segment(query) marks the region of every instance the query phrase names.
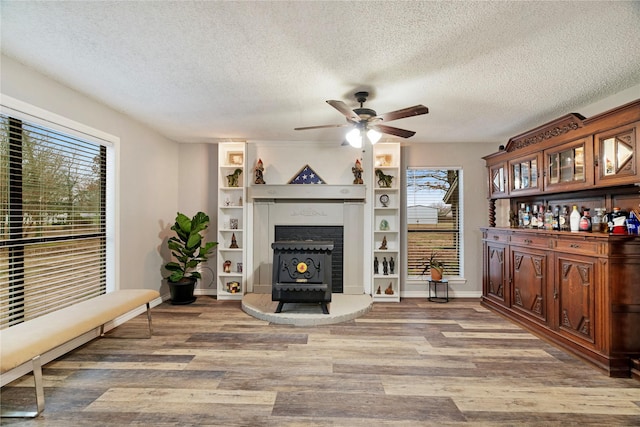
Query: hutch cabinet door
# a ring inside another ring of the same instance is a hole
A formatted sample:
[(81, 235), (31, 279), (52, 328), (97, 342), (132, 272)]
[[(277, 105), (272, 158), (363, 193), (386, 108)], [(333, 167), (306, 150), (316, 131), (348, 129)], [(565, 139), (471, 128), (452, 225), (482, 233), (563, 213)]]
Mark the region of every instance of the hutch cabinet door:
[(547, 271), (548, 265), (548, 260), (551, 255), (547, 255), (546, 251), (510, 246), (510, 268), (512, 288), (511, 297), (511, 308), (515, 311), (525, 316), (542, 324), (547, 324), (548, 310), (546, 305), (547, 297), (548, 275)]
[(542, 153), (536, 153), (526, 157), (515, 159), (508, 162), (509, 170), (509, 194), (514, 197), (522, 195), (539, 193), (542, 189), (542, 181), (540, 178), (540, 169), (542, 166)]
[(554, 291), (554, 296), (556, 308), (555, 313), (554, 328), (571, 340), (595, 345), (596, 311), (596, 288), (595, 283), (597, 263), (597, 258), (578, 255), (558, 254), (555, 263), (557, 282)]
[(489, 180), (490, 198), (497, 198), (502, 197), (507, 195), (507, 178), (506, 163), (501, 163), (496, 165), (489, 167)]
[(595, 164), (597, 169), (596, 176), (596, 185), (612, 185), (633, 184), (640, 180), (638, 172), (639, 166), (637, 147), (637, 136), (640, 125), (640, 121), (629, 125), (595, 135), (595, 140), (597, 156)]
[(575, 141), (544, 151), (545, 170), (544, 175), (544, 186), (545, 190), (554, 191), (565, 191), (588, 188), (593, 185), (594, 181), (593, 158), (593, 147), (592, 138), (588, 137)]
[(510, 291), (507, 279), (508, 270), (507, 269), (507, 247), (502, 244), (498, 244), (490, 242), (485, 242), (485, 269), (486, 267), (484, 285), (485, 285), (484, 294), (486, 297), (506, 307), (509, 307), (509, 297)]

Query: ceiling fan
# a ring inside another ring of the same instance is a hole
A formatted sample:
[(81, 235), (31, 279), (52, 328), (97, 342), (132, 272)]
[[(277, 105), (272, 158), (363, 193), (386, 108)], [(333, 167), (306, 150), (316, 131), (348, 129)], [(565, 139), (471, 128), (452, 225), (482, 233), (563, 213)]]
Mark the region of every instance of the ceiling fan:
[(346, 138), (349, 143), (355, 147), (361, 147), (364, 134), (373, 145), (379, 140), (382, 134), (387, 134), (409, 139), (416, 132), (386, 125), (382, 123), (409, 117), (426, 114), (430, 111), (423, 105), (417, 105), (379, 115), (373, 110), (368, 108), (364, 108), (363, 105), (370, 93), (362, 91), (355, 93), (356, 100), (360, 103), (360, 107), (352, 110), (343, 102), (338, 100), (327, 100), (326, 102), (345, 116), (347, 124), (325, 125), (293, 128), (296, 130), (307, 130), (312, 129), (353, 126), (353, 129), (347, 133)]

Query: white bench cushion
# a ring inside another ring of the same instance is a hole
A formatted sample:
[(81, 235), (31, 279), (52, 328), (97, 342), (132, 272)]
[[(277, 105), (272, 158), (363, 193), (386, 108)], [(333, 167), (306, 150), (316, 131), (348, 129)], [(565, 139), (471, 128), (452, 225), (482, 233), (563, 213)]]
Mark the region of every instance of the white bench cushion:
[(159, 297), (159, 292), (154, 290), (140, 289), (114, 291), (36, 318), (0, 331), (0, 372), (4, 373), (77, 337), (98, 327)]

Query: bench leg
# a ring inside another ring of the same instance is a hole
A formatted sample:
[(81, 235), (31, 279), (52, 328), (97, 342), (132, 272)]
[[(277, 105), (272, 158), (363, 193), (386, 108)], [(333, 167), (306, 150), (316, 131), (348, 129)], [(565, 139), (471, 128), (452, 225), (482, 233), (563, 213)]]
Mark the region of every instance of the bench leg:
[(149, 338), (151, 338), (153, 333), (152, 322), (150, 307), (150, 303), (148, 301), (146, 304), (147, 317), (148, 321), (149, 333)]
[[(148, 323), (148, 335), (143, 337), (115, 337), (113, 338), (128, 339), (151, 338), (153, 333), (151, 313), (150, 307), (150, 303), (148, 301), (146, 304), (146, 311)], [(110, 338), (110, 335), (105, 335), (104, 326), (106, 325), (102, 324), (99, 329), (99, 337)]]
[(1, 414), (1, 418), (34, 418), (41, 414), (44, 410), (45, 405), (44, 394), (42, 371), (40, 356), (35, 356), (32, 360), (34, 381), (35, 385), (35, 392), (37, 411), (7, 411), (3, 410)]

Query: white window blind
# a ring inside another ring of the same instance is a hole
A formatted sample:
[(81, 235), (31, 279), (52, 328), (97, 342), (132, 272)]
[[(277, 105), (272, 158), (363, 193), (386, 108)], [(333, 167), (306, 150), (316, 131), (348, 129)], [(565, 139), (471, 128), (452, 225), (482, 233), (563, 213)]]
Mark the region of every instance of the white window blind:
[(106, 289), (106, 147), (2, 114), (0, 118), (0, 328), (4, 328), (72, 304), (104, 293)]
[(461, 220), (460, 188), (462, 170), (453, 169), (418, 168), (410, 168), (406, 170), (407, 206), (406, 213), (407, 235), (407, 260), (408, 276), (413, 277), (422, 276), (425, 262), (434, 252), (438, 259), (444, 262), (445, 267), (444, 272), (445, 276), (460, 276)]

